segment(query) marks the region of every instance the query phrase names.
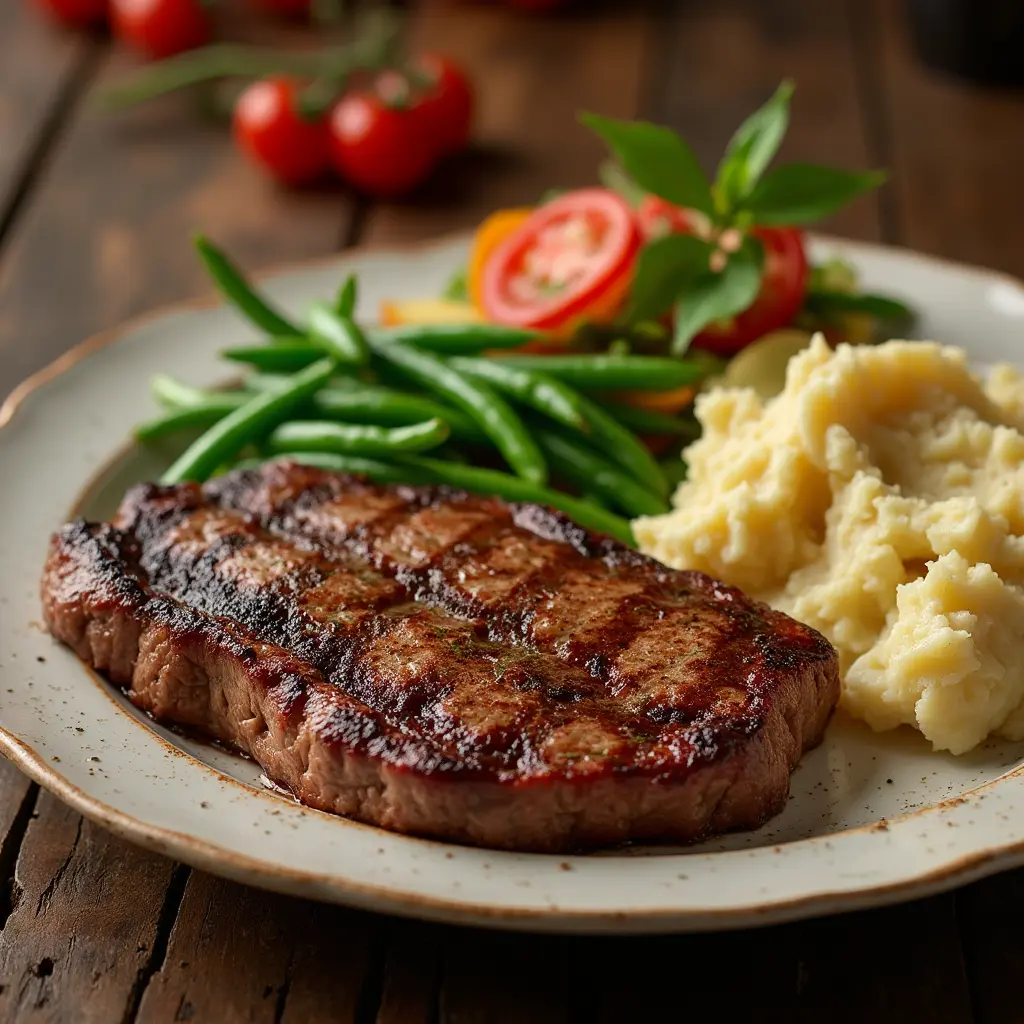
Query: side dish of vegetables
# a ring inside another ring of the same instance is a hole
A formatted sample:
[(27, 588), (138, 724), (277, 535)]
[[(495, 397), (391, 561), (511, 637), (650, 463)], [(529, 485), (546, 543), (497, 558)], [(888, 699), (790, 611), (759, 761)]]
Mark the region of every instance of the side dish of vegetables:
[[(601, 168), (604, 186), (559, 193), (536, 206), (501, 210), (488, 217), (476, 230), (468, 263), (442, 298), (384, 303), (382, 321), (394, 324), (435, 322), (493, 323), (536, 330), (541, 350), (623, 351), (682, 356), (692, 347), (726, 359), (766, 339), (768, 353), (747, 365), (784, 364), (793, 350), (794, 334), (822, 330), (830, 341), (876, 341), (908, 326), (912, 311), (895, 299), (860, 292), (854, 270), (839, 260), (811, 267), (802, 229), (884, 182), (883, 172), (854, 172), (806, 163), (772, 164), (787, 130), (793, 85), (784, 81), (770, 100), (739, 127), (720, 162), (714, 180), (709, 179), (686, 141), (666, 127), (583, 114), (580, 120), (605, 141), (614, 157)], [(657, 405), (659, 412), (676, 412), (693, 400), (693, 388)], [(787, 330), (789, 337), (776, 345), (774, 333)]]
[(152, 389), (166, 413), (136, 429), (142, 443), (187, 431), (202, 431), (164, 474), (165, 483), (203, 479), (236, 465), (284, 456), (386, 482), (441, 484), (515, 501), (539, 502), (561, 509), (585, 526), (633, 543), (629, 518), (665, 512), (671, 488), (686, 475), (680, 451), (700, 434), (691, 403), (707, 379), (753, 387), (767, 397), (780, 390), (786, 363), (809, 339), (809, 330), (823, 330), (830, 340), (868, 341), (884, 329), (910, 321), (911, 311), (895, 299), (859, 292), (854, 272), (840, 260), (810, 267), (800, 227), (881, 183), (882, 175), (800, 164), (770, 167), (786, 130), (792, 86), (787, 82), (737, 130), (711, 183), (683, 138), (665, 128), (584, 115), (582, 121), (605, 139), (618, 160), (603, 170), (607, 185), (554, 195), (537, 207), (497, 211), (479, 227), (469, 261), (442, 298), (384, 303), (378, 327), (355, 321), (357, 282), (349, 276), (333, 301), (313, 303), (301, 323), (289, 319), (258, 294), (223, 252), (200, 236), (197, 250), (221, 292), (266, 336), (264, 343), (225, 350), (222, 356), (248, 371), (238, 388), (206, 392), (160, 375)]
[(707, 371), (699, 361), (645, 355), (606, 353), (543, 355), (518, 353), (536, 342), (536, 331), (487, 323), (365, 328), (354, 320), (357, 283), (349, 276), (333, 303), (314, 303), (302, 324), (292, 322), (260, 296), (223, 252), (201, 236), (197, 248), (218, 289), (267, 337), (263, 345), (225, 350), (223, 356), (249, 369), (239, 386), (226, 390), (201, 390), (161, 374), (152, 380), (152, 391), (165, 413), (137, 428), (136, 436), (143, 444), (186, 431), (200, 431), (165, 473), (162, 482), (201, 481), (237, 465), (284, 457), (385, 482), (445, 485), (515, 501), (539, 502), (562, 510), (583, 525), (633, 543), (628, 517), (665, 511), (675, 473), (666, 471), (635, 431), (678, 439), (694, 435), (694, 424), (615, 400), (622, 388), (656, 395), (695, 385)]

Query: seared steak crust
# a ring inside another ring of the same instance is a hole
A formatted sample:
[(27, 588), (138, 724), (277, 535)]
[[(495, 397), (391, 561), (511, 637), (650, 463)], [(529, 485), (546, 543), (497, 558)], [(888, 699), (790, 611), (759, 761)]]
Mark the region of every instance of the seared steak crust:
[(43, 607), (50, 630), (157, 719), (196, 728), (253, 756), (271, 776), (307, 804), (398, 831), (504, 848), (551, 851), (640, 839), (685, 841), (727, 829), (757, 826), (784, 804), (791, 771), (804, 749), (818, 741), (839, 694), (835, 653), (820, 634), (699, 573), (675, 572), (538, 505), (513, 505), (441, 489), (383, 487), (298, 465), (277, 463), (257, 471), (237, 472), (205, 485), (141, 486), (128, 493), (114, 524), (71, 523), (54, 537), (43, 580)]

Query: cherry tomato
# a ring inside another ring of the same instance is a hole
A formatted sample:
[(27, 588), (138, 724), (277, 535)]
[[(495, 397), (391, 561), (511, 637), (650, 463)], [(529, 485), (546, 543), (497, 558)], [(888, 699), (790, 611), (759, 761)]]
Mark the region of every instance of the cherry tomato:
[(211, 33), (211, 24), (208, 14), (199, 0), (110, 0), (111, 18), (116, 35), (134, 48), (155, 59), (162, 59), (207, 43)]
[(435, 54), (426, 54), (415, 60), (411, 76), (392, 68), (378, 76), (375, 85), (376, 91), (389, 106), (407, 106), (416, 114), (439, 156), (447, 155), (465, 148), (470, 134), (474, 105), (473, 89), (468, 77), (453, 61)]
[(272, 14), (287, 18), (300, 18), (308, 15), (311, 7), (311, 0), (251, 0), (253, 5)]
[(791, 324), (802, 306), (806, 292), (808, 273), (808, 265), (802, 232), (794, 228), (753, 227), (750, 233), (762, 243), (765, 255), (763, 277), (760, 291), (751, 307), (734, 317), (726, 324), (707, 328), (694, 338), (694, 344), (720, 355), (732, 355), (769, 332)]
[(380, 197), (393, 197), (409, 192), (424, 180), (433, 168), (436, 150), (413, 109), (389, 106), (379, 95), (368, 92), (352, 92), (342, 97), (329, 114), (328, 122), (331, 160), (338, 172), (349, 182), (368, 194)]
[(108, 0), (37, 0), (37, 4), (50, 15), (54, 17), (63, 24), (75, 28), (86, 28), (101, 24), (106, 19), (108, 10)]
[(457, 152), (466, 147), (470, 134), (475, 103), (472, 84), (463, 70), (451, 60), (436, 54), (424, 54), (415, 61), (415, 72), (429, 83), (414, 106), (441, 155)]
[(615, 315), (629, 288), (641, 240), (632, 211), (623, 199), (608, 189), (592, 188), (567, 193), (540, 207), (495, 249), (483, 270), (482, 303), (486, 315), (495, 322), (542, 330), (567, 330), (583, 319), (599, 322)]
[(233, 111), (233, 134), (238, 145), (254, 162), (284, 184), (294, 186), (305, 184), (322, 176), (329, 167), (328, 136), (324, 122), (305, 119), (298, 113), (297, 100), (301, 86), (292, 79), (276, 76), (260, 80), (247, 87), (238, 98)]

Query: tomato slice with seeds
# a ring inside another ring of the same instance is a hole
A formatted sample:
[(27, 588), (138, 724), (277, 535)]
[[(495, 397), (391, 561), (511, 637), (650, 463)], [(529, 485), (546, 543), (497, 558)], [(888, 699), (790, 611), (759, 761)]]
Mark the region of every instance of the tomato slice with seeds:
[(622, 198), (610, 190), (595, 188), (569, 192), (536, 209), (487, 259), (481, 282), (481, 305), (490, 321), (537, 330), (563, 331), (583, 320), (602, 322), (613, 318), (625, 300), (632, 278), (641, 239), (631, 208)]

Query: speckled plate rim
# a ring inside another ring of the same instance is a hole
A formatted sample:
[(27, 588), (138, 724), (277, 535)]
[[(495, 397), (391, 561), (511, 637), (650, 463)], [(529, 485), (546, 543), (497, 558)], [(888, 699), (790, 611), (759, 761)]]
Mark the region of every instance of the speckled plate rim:
[[(158, 814), (127, 813), (109, 800), (100, 799), (87, 782), (78, 785), (28, 742), (0, 724), (0, 749), (20, 768), (70, 806), (127, 839), (200, 868), (241, 881), (288, 893), (388, 912), (508, 928), (594, 932), (641, 932), (699, 930), (761, 925), (818, 914), (850, 910), (926, 895), (1024, 862), (1024, 815), (1012, 813), (1024, 802), (1024, 769), (1019, 768), (962, 796), (883, 823), (778, 846), (720, 853), (694, 853), (653, 858), (605, 857), (556, 857), (495, 853), (393, 835), (287, 804), (268, 794), (256, 792), (179, 751), (138, 720), (132, 719), (148, 745), (161, 744), (171, 764), (184, 764), (256, 807), (276, 800), (274, 813), (298, 813), (333, 831), (420, 854), (428, 850), (427, 865), (442, 874), (446, 863), (463, 875), (491, 871), (490, 881), (508, 875), (501, 884), (476, 886), (476, 899), (459, 896), (439, 885), (381, 884), (349, 866), (343, 871), (314, 871), (257, 857), (233, 844), (210, 840), (200, 821), (191, 831), (167, 827)], [(89, 355), (181, 310), (215, 308), (216, 298), (162, 309), (84, 342), (16, 389), (0, 408), (0, 427), (10, 424), (23, 402)], [(818, 239), (818, 246), (899, 259), (947, 269), (1012, 291), (1024, 305), (1024, 286), (1008, 277), (907, 252), (832, 239)], [(776, 865), (762, 874), (770, 884), (755, 898), (740, 885), (734, 898), (702, 899), (700, 892), (715, 877), (719, 894), (729, 879), (739, 883), (754, 867)], [(548, 888), (534, 898), (512, 900), (500, 891), (516, 873), (539, 877)], [(314, 267), (344, 267), (365, 258), (367, 251), (356, 250), (335, 257), (268, 272), (260, 277), (271, 279)], [(677, 878), (695, 884), (667, 885), (662, 899), (652, 901), (649, 884), (660, 868), (673, 863), (688, 870)], [(369, 256), (428, 251), (465, 242), (461, 236), (398, 250), (374, 249)], [(612, 877), (625, 898), (602, 899), (600, 890)]]

